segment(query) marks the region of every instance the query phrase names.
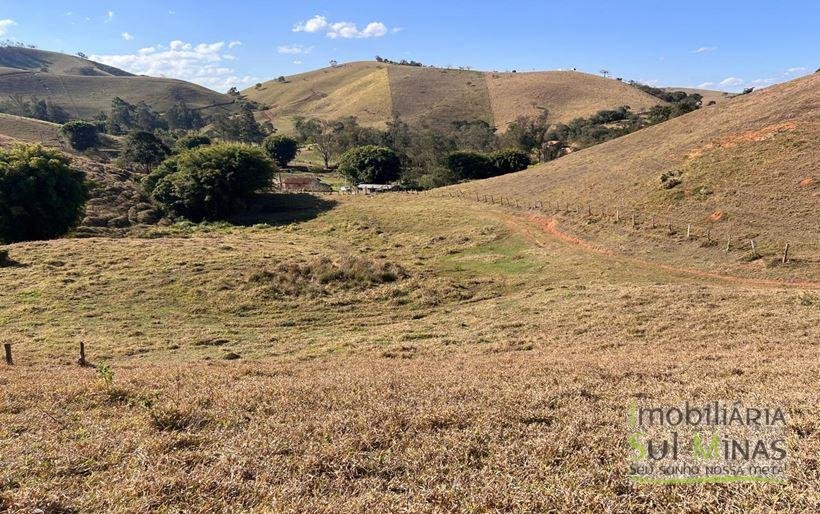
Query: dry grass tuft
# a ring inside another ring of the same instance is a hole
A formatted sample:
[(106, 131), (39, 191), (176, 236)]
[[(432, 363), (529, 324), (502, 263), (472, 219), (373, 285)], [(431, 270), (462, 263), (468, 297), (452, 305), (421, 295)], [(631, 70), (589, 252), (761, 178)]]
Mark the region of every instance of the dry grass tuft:
[(254, 273), (249, 279), (251, 283), (264, 285), (272, 294), (288, 296), (310, 295), (315, 296), (329, 294), (335, 290), (344, 289), (363, 289), (377, 285), (395, 282), (408, 277), (407, 273), (400, 265), (356, 255), (345, 255), (334, 260), (326, 256), (316, 257), (306, 262), (288, 262), (282, 263), (272, 270)]

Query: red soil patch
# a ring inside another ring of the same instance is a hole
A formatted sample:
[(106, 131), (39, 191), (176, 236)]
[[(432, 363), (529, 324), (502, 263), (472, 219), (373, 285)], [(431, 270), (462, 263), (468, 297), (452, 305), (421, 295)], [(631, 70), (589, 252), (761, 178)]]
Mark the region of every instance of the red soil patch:
[(815, 179), (813, 177), (809, 176), (802, 179), (798, 184), (802, 187), (807, 188), (811, 186), (815, 183)]
[(797, 127), (796, 123), (792, 122), (784, 122), (778, 124), (770, 125), (757, 130), (752, 130), (736, 134), (728, 135), (715, 140), (699, 148), (692, 150), (688, 155), (689, 158), (699, 157), (709, 150), (716, 148), (730, 148), (746, 142), (758, 142), (767, 140), (779, 133), (794, 131)]
[(709, 221), (713, 222), (717, 222), (723, 220), (726, 214), (722, 211), (714, 211), (709, 217)]
[(683, 274), (709, 279), (714, 279), (728, 282), (753, 286), (772, 287), (783, 287), (820, 288), (820, 282), (808, 281), (788, 281), (769, 279), (755, 279), (714, 273), (688, 268), (679, 267), (648, 261), (635, 257), (624, 255), (607, 248), (597, 246), (587, 241), (569, 234), (557, 228), (557, 221), (553, 218), (547, 218), (537, 215), (529, 215), (529, 221), (534, 222), (550, 235), (566, 243), (577, 246), (587, 251), (621, 259), (621, 260), (643, 266), (653, 267), (674, 273)]

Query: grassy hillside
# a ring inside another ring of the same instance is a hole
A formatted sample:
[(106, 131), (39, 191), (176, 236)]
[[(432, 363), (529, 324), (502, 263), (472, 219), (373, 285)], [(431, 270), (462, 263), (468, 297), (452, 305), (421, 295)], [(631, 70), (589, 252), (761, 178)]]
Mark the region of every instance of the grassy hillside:
[[(756, 239), (767, 259), (747, 264), (756, 268), (768, 263), (790, 242), (796, 260), (790, 273), (807, 273), (817, 278), (820, 249), (817, 230), (820, 208), (817, 170), (820, 166), (820, 75), (816, 74), (732, 99), (719, 105), (697, 111), (519, 173), (459, 186), (470, 195), (481, 194), (514, 197), (526, 205), (539, 204), (581, 212), (566, 215), (565, 223), (611, 247), (659, 258), (671, 258), (709, 268), (723, 266), (715, 254), (729, 236), (734, 239), (733, 259), (749, 259), (751, 239)], [(662, 186), (662, 174), (676, 175), (681, 183), (668, 189)], [(682, 240), (689, 223), (695, 232), (691, 240)], [(674, 238), (666, 237), (668, 219), (673, 221)], [(631, 228), (631, 214), (636, 213), (636, 229)], [(614, 224), (615, 211), (619, 210), (620, 224)], [(706, 237), (712, 238), (721, 240), (720, 246)], [(652, 230), (652, 217), (658, 226)]]
[[(373, 197), (323, 197), (320, 213), (305, 222), (248, 226), (180, 224), (150, 229), (140, 237), (22, 243), (7, 247), (17, 266), (0, 268), (0, 340), (13, 342), (16, 366), (0, 366), (3, 401), (0, 405), (0, 510), (88, 511), (229, 510), (336, 511), (586, 511), (605, 505), (614, 512), (652, 510), (661, 504), (671, 511), (810, 511), (815, 503), (817, 451), (816, 342), (820, 336), (819, 292), (752, 286), (676, 273), (590, 252), (550, 236), (522, 214), (447, 198), (399, 194)], [(664, 403), (727, 397), (776, 404), (788, 411), (789, 464), (786, 484), (639, 486), (627, 479), (626, 408), (634, 396)], [(109, 385), (94, 368), (75, 365), (79, 341), (85, 342), (89, 362), (108, 364), (114, 374)], [(365, 270), (402, 269), (385, 282)]]
[(638, 113), (662, 101), (618, 81), (576, 72), (499, 73), (405, 66), (374, 62), (355, 62), (287, 77), (285, 83), (274, 80), (243, 91), (249, 98), (271, 106), (266, 116), (276, 125), (287, 132), (292, 125), (292, 117), (296, 115), (330, 118), (354, 115), (365, 125), (382, 126), (396, 114), (409, 122), (434, 125), (466, 120), (484, 120), (503, 131), (508, 123), (520, 115), (532, 115), (548, 108), (556, 122), (566, 122), (576, 117), (589, 115), (599, 110), (628, 105)]
[(58, 133), (60, 125), (48, 122), (17, 116), (4, 114), (0, 113), (0, 135), (24, 142), (41, 143), (45, 146), (50, 146), (61, 147), (63, 144)]
[(131, 103), (146, 102), (159, 112), (163, 112), (180, 100), (184, 100), (190, 106), (213, 112), (221, 110), (233, 110), (232, 99), (228, 96), (188, 82), (171, 79), (136, 76), (115, 68), (77, 57), (46, 51), (12, 47), (0, 48), (0, 97), (19, 95), (25, 98), (36, 97), (50, 101), (64, 108), (74, 117), (90, 118), (102, 111), (108, 111), (113, 97), (118, 96)]

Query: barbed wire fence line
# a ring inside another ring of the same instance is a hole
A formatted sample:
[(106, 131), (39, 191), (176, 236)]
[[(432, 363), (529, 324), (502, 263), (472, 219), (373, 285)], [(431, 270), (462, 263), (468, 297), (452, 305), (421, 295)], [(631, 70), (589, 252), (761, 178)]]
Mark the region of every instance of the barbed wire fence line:
[(810, 252), (820, 247), (820, 237), (814, 241), (797, 240), (791, 237), (787, 240), (773, 241), (722, 230), (716, 227), (667, 215), (663, 215), (634, 208), (627, 208), (588, 202), (581, 202), (576, 199), (564, 201), (544, 200), (523, 200), (512, 195), (486, 194), (475, 190), (468, 192), (461, 190), (443, 192), (432, 190), (419, 193), (438, 198), (452, 198), (540, 213), (558, 215), (597, 224), (610, 222), (613, 226), (621, 226), (634, 231), (648, 231), (660, 238), (674, 238), (680, 242), (701, 242), (700, 246), (705, 248), (712, 247), (726, 254), (742, 251), (745, 260), (751, 261), (760, 259), (777, 257), (782, 265), (798, 260), (803, 251)]

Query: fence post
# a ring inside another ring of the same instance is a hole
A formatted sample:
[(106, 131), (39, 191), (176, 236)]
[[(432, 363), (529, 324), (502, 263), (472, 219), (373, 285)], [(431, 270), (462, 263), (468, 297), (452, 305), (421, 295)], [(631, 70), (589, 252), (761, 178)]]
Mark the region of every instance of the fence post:
[(691, 234), (691, 224), (687, 224), (687, 227), (686, 238), (689, 239)]
[(631, 224), (633, 229), (637, 228), (636, 227), (636, 217), (634, 213), (633, 212), (631, 219)]
[(750, 240), (750, 241), (752, 252), (753, 257), (757, 257), (758, 255), (755, 243), (753, 239)]
[(7, 365), (13, 365), (12, 350), (12, 345), (9, 343), (4, 343), (5, 356), (5, 360)]
[(731, 236), (727, 236), (727, 240), (725, 248), (725, 253), (729, 253), (730, 249), (731, 240)]
[(619, 222), (619, 209), (616, 209), (615, 214), (615, 221), (616, 223)]
[(87, 365), (85, 353), (85, 346), (84, 342), (80, 342), (80, 353), (78, 361), (79, 366), (85, 366)]
[(653, 215), (651, 218), (651, 228), (654, 229), (655, 229), (655, 219)]
[(785, 247), (782, 259), (782, 263), (784, 264), (788, 263), (788, 254), (790, 246), (788, 242)]

